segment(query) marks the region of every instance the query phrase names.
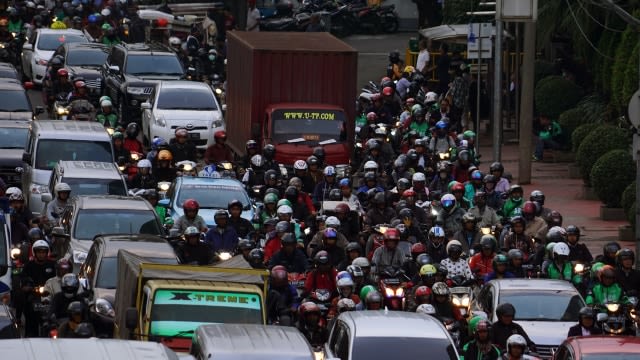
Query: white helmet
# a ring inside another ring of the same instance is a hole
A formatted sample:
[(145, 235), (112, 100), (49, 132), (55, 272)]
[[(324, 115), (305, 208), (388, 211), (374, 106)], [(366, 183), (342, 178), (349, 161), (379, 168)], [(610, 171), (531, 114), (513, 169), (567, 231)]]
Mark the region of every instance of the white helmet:
[(56, 184), (54, 189), (56, 193), (65, 192), (71, 192), (72, 190), (70, 186), (66, 183), (62, 182), (57, 184)]
[(378, 164), (374, 161), (367, 161), (364, 166), (364, 170), (365, 172), (370, 171), (377, 171), (378, 169)]
[(336, 171), (334, 167), (332, 166), (328, 166), (324, 169), (323, 174), (326, 176), (334, 176), (336, 175)]
[(355, 302), (351, 299), (347, 298), (343, 298), (338, 301), (337, 305), (337, 309), (340, 313), (344, 311), (351, 311), (355, 310), (356, 306)]
[(325, 222), (326, 227), (330, 227), (334, 229), (337, 229), (341, 224), (340, 220), (336, 217), (335, 216), (331, 216), (327, 218)]
[(340, 287), (346, 287), (348, 286), (353, 288), (354, 286), (354, 282), (351, 277), (345, 277), (338, 279), (337, 284), (338, 291)]
[(169, 38), (169, 44), (172, 46), (180, 46), (182, 42), (181, 41), (178, 37), (173, 36)]
[(293, 212), (292, 208), (290, 206), (286, 205), (280, 205), (282, 206), (278, 207), (277, 212), (278, 215), (283, 214), (287, 214), (291, 215)]
[(50, 247), (47, 241), (43, 240), (38, 240), (33, 243), (32, 249), (34, 252), (38, 249), (46, 249), (48, 252), (50, 248)]
[(432, 237), (432, 236), (439, 237), (445, 237), (445, 233), (442, 227), (438, 226), (433, 226), (429, 231), (429, 236)]
[(426, 177), (425, 177), (424, 173), (420, 172), (415, 172), (412, 177), (412, 181), (422, 181), (422, 182), (426, 181)]
[(104, 17), (107, 17), (111, 15), (111, 13), (110, 9), (106, 8), (101, 11), (101, 15)]
[(137, 166), (139, 168), (151, 168), (152, 166), (151, 162), (150, 161), (146, 159), (143, 159), (138, 161)]
[(296, 160), (294, 164), (294, 169), (299, 170), (307, 170), (308, 166), (306, 162), (307, 161), (301, 160)]
[(454, 245), (458, 245), (458, 246), (462, 247), (462, 246), (461, 242), (455, 239), (452, 240), (451, 240), (447, 243), (446, 248), (447, 254), (449, 251), (450, 247)]
[(101, 107), (112, 107), (112, 102), (110, 100), (106, 99), (100, 102)]
[(361, 269), (363, 268), (367, 268), (371, 266), (369, 260), (365, 257), (358, 257), (352, 261), (352, 265), (356, 265), (360, 267)]
[(434, 92), (428, 92), (425, 96), (425, 101), (426, 103), (433, 102), (437, 101), (438, 95)]
[(34, 2), (30, 1), (29, 0), (26, 4), (26, 7), (29, 8), (34, 8), (34, 9), (36, 8), (36, 4)]
[(433, 305), (431, 304), (422, 304), (417, 307), (416, 312), (417, 313), (421, 314), (434, 315), (436, 314), (436, 311)]
[(515, 335), (512, 335), (508, 338), (506, 343), (507, 347), (507, 352), (509, 353), (511, 349), (511, 346), (522, 346), (525, 350), (527, 346), (527, 343), (524, 337), (518, 334), (513, 334)]
[(567, 244), (562, 242), (555, 244), (553, 248), (553, 253), (554, 255), (558, 255), (569, 256), (570, 252), (570, 250)]
[(22, 190), (16, 187), (10, 187), (5, 191), (5, 195), (8, 197), (13, 194), (22, 194)]

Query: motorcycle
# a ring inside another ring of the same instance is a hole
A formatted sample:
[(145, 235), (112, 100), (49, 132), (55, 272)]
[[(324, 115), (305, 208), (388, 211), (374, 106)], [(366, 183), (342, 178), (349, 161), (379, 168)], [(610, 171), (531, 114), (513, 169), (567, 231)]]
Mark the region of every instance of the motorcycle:
[(15, 58), (15, 56), (12, 50), (11, 43), (12, 42), (0, 42), (0, 62), (12, 63), (13, 65)]
[(306, 274), (304, 273), (288, 273), (288, 278), (289, 284), (295, 287), (296, 289), (297, 294), (298, 298), (301, 298), (301, 296), (304, 292), (304, 284), (306, 280)]
[(53, 104), (52, 111), (53, 112), (52, 117), (54, 116), (58, 120), (67, 120), (69, 113), (69, 107), (68, 109), (67, 95), (69, 94), (61, 93), (56, 95), (55, 100)]
[(446, 329), (449, 333), (456, 347), (456, 348), (460, 348), (461, 344), (461, 332), (460, 325), (455, 319), (449, 318), (443, 318), (441, 320), (444, 325)]
[(464, 286), (470, 283), (463, 277), (457, 276), (451, 279), (454, 285), (450, 289), (452, 303), (454, 307), (458, 308), (460, 312), (463, 317), (467, 317), (471, 315), (471, 305), (475, 297), (475, 294), (472, 287), (468, 286)]
[(597, 322), (605, 334), (614, 335), (636, 335), (636, 328), (635, 321), (632, 320), (629, 314), (633, 307), (629, 305), (622, 304), (618, 302), (609, 302), (599, 307), (599, 312), (597, 315)]
[(379, 284), (380, 291), (384, 298), (384, 306), (391, 310), (405, 311), (406, 303), (405, 289), (406, 285), (403, 280), (407, 280), (403, 270), (389, 267), (384, 269), (380, 275)]
[(331, 305), (331, 292), (327, 289), (317, 289), (312, 292), (308, 300), (317, 304), (320, 309), (322, 319), (327, 319), (328, 312)]
[(71, 120), (84, 121), (95, 121), (95, 109), (89, 101), (85, 100), (75, 100), (69, 104), (69, 116)]

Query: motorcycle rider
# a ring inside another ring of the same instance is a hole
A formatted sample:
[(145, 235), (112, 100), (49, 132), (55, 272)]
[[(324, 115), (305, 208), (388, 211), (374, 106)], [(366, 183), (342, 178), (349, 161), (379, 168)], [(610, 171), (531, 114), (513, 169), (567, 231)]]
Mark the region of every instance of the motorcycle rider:
[(582, 243), (578, 243), (580, 238), (580, 230), (577, 226), (573, 225), (569, 225), (566, 227), (567, 239), (567, 244), (570, 248), (569, 261), (581, 263), (585, 264), (589, 264), (593, 261), (593, 257), (590, 252), (586, 245)]
[[(126, 136), (124, 140), (123, 146), (132, 153), (136, 153), (143, 154), (144, 150), (142, 143), (137, 139), (139, 132), (139, 128), (136, 122), (132, 122), (127, 125), (125, 132)], [(175, 154), (172, 150), (172, 154), (175, 158)], [(181, 161), (180, 159), (175, 161)]]
[(495, 190), (497, 179), (494, 175), (488, 174), (483, 178), (484, 187), (483, 191), (485, 192), (486, 196), (486, 204), (491, 208), (496, 211), (501, 210), (504, 202), (503, 193)]
[(585, 300), (586, 304), (590, 306), (603, 306), (610, 302), (627, 303), (628, 301), (624, 295), (622, 287), (616, 281), (615, 269), (609, 265), (604, 265), (598, 273), (598, 281), (589, 292)]
[(448, 184), (448, 193), (453, 194), (456, 200), (456, 204), (460, 207), (466, 212), (471, 205), (471, 199), (464, 198), (464, 194), (465, 190), (464, 186), (461, 182), (457, 181), (453, 181)]
[(535, 203), (531, 201), (528, 201), (524, 203), (522, 210), (522, 215), (526, 221), (526, 225), (524, 233), (529, 237), (534, 239), (539, 242), (544, 241), (548, 228), (546, 221), (540, 217), (536, 216), (537, 207)]
[(439, 263), (447, 257), (446, 247), (444, 246), (445, 240), (445, 232), (443, 228), (439, 226), (434, 226), (429, 230), (427, 248), (427, 253), (432, 259), (435, 263)]
[(525, 261), (527, 261), (530, 255), (535, 252), (533, 239), (525, 233), (526, 222), (524, 217), (518, 215), (511, 218), (510, 222), (511, 224), (511, 228), (508, 234), (504, 238), (502, 248), (505, 251), (516, 248), (522, 250), (525, 255)]
[(265, 159), (265, 168), (268, 170), (273, 170), (277, 172), (278, 173), (280, 173), (280, 167), (279, 163), (275, 160), (276, 153), (276, 149), (274, 145), (272, 144), (268, 144), (263, 147), (262, 154)]
[(338, 234), (337, 230), (331, 227), (328, 227), (322, 231), (322, 245), (312, 250), (312, 256), (319, 251), (326, 251), (329, 255), (330, 260), (331, 264), (334, 268), (338, 266), (345, 258), (344, 247), (337, 246), (338, 238)]
[[(90, 323), (87, 323), (86, 305), (80, 301), (74, 301), (69, 304), (67, 308), (68, 320), (62, 323), (59, 327), (57, 333), (57, 337), (62, 338), (69, 338), (88, 337), (95, 336), (95, 331), (93, 327)], [(85, 334), (81, 334), (80, 330), (88, 330), (89, 336)]]
[(634, 252), (627, 248), (625, 248), (618, 251), (616, 255), (616, 280), (618, 284), (620, 284), (625, 293), (629, 294), (640, 290), (640, 271), (634, 269), (633, 267), (635, 260), (635, 256)]
[(313, 258), (315, 268), (309, 272), (304, 285), (305, 290), (303, 296), (303, 297), (312, 293), (318, 289), (326, 289), (334, 292), (336, 288), (337, 284), (336, 285), (337, 270), (333, 268), (330, 261), (330, 257), (327, 251), (322, 250), (317, 252)]
[(157, 186), (157, 182), (154, 177), (150, 172), (152, 167), (151, 160), (143, 159), (138, 161), (137, 166), (137, 172), (129, 182), (129, 188), (134, 189), (155, 189)]
[(118, 116), (113, 110), (112, 102), (108, 99), (105, 99), (100, 102), (100, 108), (96, 115), (96, 120), (105, 126), (105, 128), (110, 128), (115, 129), (118, 123)]
[(478, 254), (473, 255), (469, 261), (469, 265), (472, 271), (479, 277), (483, 278), (492, 271), (493, 267), (493, 258), (496, 256), (497, 242), (494, 236), (490, 234), (486, 234), (488, 235), (483, 235), (480, 241), (481, 250)]
[(55, 185), (54, 189), (56, 196), (54, 200), (47, 205), (47, 213), (46, 215), (50, 222), (57, 224), (63, 212), (67, 205), (68, 205), (71, 191), (71, 187), (66, 183), (62, 182)]
[(446, 269), (448, 273), (447, 278), (450, 279), (462, 279), (460, 285), (468, 284), (475, 279), (466, 259), (462, 258), (463, 248), (462, 244), (457, 240), (450, 240), (446, 246), (448, 257), (440, 262), (440, 266)]
[(349, 242), (345, 248), (345, 259), (336, 267), (340, 271), (345, 271), (352, 263), (354, 259), (361, 257), (363, 252), (362, 248), (358, 242)]
[(379, 274), (383, 272), (387, 267), (400, 268), (403, 264), (405, 260), (405, 255), (398, 247), (398, 243), (400, 239), (398, 230), (394, 228), (389, 228), (384, 234), (384, 246), (379, 247), (375, 250), (371, 261), (374, 267), (374, 272)]
[(603, 334), (602, 330), (597, 326), (595, 322), (596, 318), (596, 312), (592, 307), (585, 306), (580, 309), (579, 314), (578, 324), (573, 326), (569, 329), (567, 337), (580, 336), (588, 336), (599, 335)]
[(197, 228), (201, 232), (207, 232), (208, 228), (206, 223), (204, 219), (198, 214), (199, 208), (199, 203), (194, 199), (186, 199), (182, 205), (184, 214), (178, 218), (175, 222), (172, 228), (176, 230), (180, 233), (184, 233), (188, 227), (193, 226)]
[(336, 180), (336, 172), (334, 166), (327, 166), (323, 171), (324, 179), (317, 183), (314, 190), (312, 199), (316, 203), (320, 203), (328, 199), (329, 199), (329, 194), (332, 189), (339, 189), (338, 184)]
[(283, 326), (289, 326), (293, 325), (293, 318), (295, 313), (298, 309), (297, 292), (294, 286), (289, 284), (287, 270), (279, 266), (273, 268), (270, 273), (269, 290), (267, 296), (267, 316), (269, 324), (277, 324)]
[[(13, 209), (13, 214), (19, 223), (24, 224), (28, 228), (32, 226), (34, 221), (34, 217), (32, 212), (27, 208), (25, 207), (25, 203), (24, 196), (21, 190), (17, 188), (9, 188), (5, 194), (8, 198), (10, 210)], [(12, 193), (8, 193), (10, 189), (15, 191)]]
[(527, 347), (527, 340), (523, 336), (518, 334), (514, 334), (509, 337), (506, 342), (506, 351), (502, 358), (502, 359), (507, 360), (519, 360), (538, 359), (536, 358), (525, 354)]
[(83, 294), (79, 294), (80, 283), (77, 274), (69, 273), (63, 276), (61, 280), (61, 291), (53, 295), (49, 312), (49, 317), (52, 319), (60, 319), (65, 317), (68, 305), (72, 302), (77, 301), (84, 301), (85, 298)]
[(546, 198), (543, 192), (539, 190), (533, 190), (530, 195), (530, 200), (538, 204), (536, 216), (540, 217), (547, 222), (549, 218), (552, 211), (549, 207), (544, 207), (545, 200)]
[(441, 154), (447, 154), (448, 157), (451, 150), (456, 148), (455, 142), (451, 136), (449, 136), (449, 129), (448, 131), (449, 123), (443, 120), (441, 120), (436, 123), (434, 133), (429, 143), (428, 147), (431, 152), (437, 156)]
[(504, 173), (504, 166), (499, 162), (495, 162), (490, 165), (490, 174), (494, 176), (496, 180), (495, 191), (502, 193), (506, 193), (510, 192), (510, 187), (508, 178), (503, 177)]
[(412, 177), (412, 187), (409, 189), (415, 191), (415, 201), (429, 201), (429, 196), (430, 192), (428, 187), (427, 187), (425, 174), (421, 172), (415, 172)]
[(519, 185), (515, 184), (510, 187), (508, 192), (509, 196), (504, 203), (502, 207), (501, 213), (503, 217), (510, 218), (517, 215), (520, 215), (524, 204), (523, 197), (523, 188)]
[(606, 265), (615, 266), (616, 264), (616, 255), (619, 250), (621, 250), (621, 246), (616, 242), (610, 242), (604, 245), (603, 250), (603, 254), (598, 255), (595, 260), (597, 262), (601, 262)]
[(395, 217), (395, 211), (391, 208), (387, 206), (386, 196), (384, 192), (380, 192), (375, 194), (372, 200), (374, 206), (369, 206), (369, 210), (366, 214), (365, 219), (365, 223), (371, 227), (374, 227), (375, 225), (387, 223), (391, 219)]
[(238, 243), (238, 235), (234, 228), (228, 225), (229, 215), (226, 210), (217, 210), (214, 216), (215, 226), (208, 230), (205, 236), (205, 243), (210, 247), (212, 252), (215, 253), (219, 251), (223, 251), (233, 253), (237, 247)]
[(450, 174), (450, 168), (447, 162), (442, 161), (437, 165), (438, 173), (434, 177), (430, 183), (429, 188), (432, 192), (438, 191), (445, 194), (448, 190), (448, 185), (452, 180), (453, 182), (453, 178)]
[[(215, 143), (209, 146), (205, 151), (204, 156), (204, 160), (206, 164), (215, 164), (227, 161), (229, 162), (233, 162), (233, 154), (231, 149), (226, 142), (227, 138), (227, 133), (223, 130), (219, 130), (214, 133), (214, 139)], [(257, 143), (255, 144), (249, 140), (246, 145), (247, 155), (248, 157), (255, 150), (257, 155)], [(249, 157), (248, 164), (242, 164), (250, 167), (253, 159)], [(262, 173), (258, 176), (262, 177)]]
[(492, 267), (493, 271), (484, 276), (484, 282), (486, 283), (494, 279), (498, 279), (513, 278), (516, 276), (508, 271), (508, 267), (509, 261), (508, 257), (503, 254), (498, 254), (493, 257), (492, 263)]
[(158, 182), (162, 181), (171, 182), (177, 177), (177, 169), (172, 165), (173, 159), (173, 154), (169, 150), (163, 149), (158, 152), (156, 164), (152, 172), (156, 178)]
[(212, 260), (212, 256), (210, 247), (204, 243), (200, 241), (201, 233), (197, 227), (193, 226), (188, 226), (183, 234), (185, 241), (175, 250), (182, 264), (190, 264), (205, 265), (210, 264)]
[(473, 213), (468, 212), (463, 215), (462, 220), (462, 229), (454, 234), (453, 238), (461, 243), (463, 253), (469, 258), (477, 250), (479, 250), (479, 245), (482, 234), (476, 225), (476, 218)]
[[(46, 301), (50, 301), (54, 295), (62, 291), (61, 283), (62, 277), (72, 271), (72, 265), (67, 258), (60, 258), (56, 263), (56, 275), (50, 278), (45, 282), (44, 287), (44, 293), (48, 294)], [(42, 300), (45, 301), (45, 299)]]
[(376, 290), (373, 290), (367, 293), (364, 301), (365, 305), (364, 309), (367, 310), (381, 310), (383, 305), (383, 298), (381, 293)]
[(358, 295), (355, 294), (355, 284), (353, 280), (350, 275), (341, 278), (336, 281), (337, 287), (338, 296), (334, 297), (331, 302), (328, 313), (328, 318), (330, 319), (338, 315), (338, 302), (343, 299), (348, 299), (352, 300), (357, 307), (361, 301)]
[(283, 235), (280, 241), (281, 245), (281, 249), (272, 255), (269, 261), (269, 268), (273, 268), (277, 266), (283, 266), (289, 273), (305, 273), (309, 267), (308, 259), (302, 250), (297, 246), (297, 242), (295, 238), (292, 234), (288, 233)]
[(520, 335), (524, 340), (523, 348), (527, 346), (533, 351), (535, 351), (535, 345), (528, 336), (522, 327), (513, 321), (516, 311), (515, 307), (510, 303), (502, 303), (497, 306), (496, 313), (498, 320), (492, 324), (492, 343), (502, 349), (507, 348), (508, 339), (513, 335)]
[(33, 296), (38, 296), (33, 294), (34, 290), (45, 285), (46, 281), (55, 275), (55, 263), (48, 258), (50, 248), (48, 243), (44, 239), (33, 242), (32, 249), (34, 256), (24, 266), (21, 275), (21, 292), (17, 294), (16, 305), (16, 315), (18, 319), (21, 312), (24, 311), (25, 321), (25, 336), (30, 337), (38, 336), (38, 325), (40, 321), (33, 308), (34, 302), (29, 300)]
[(527, 278), (527, 273), (523, 267), (524, 257), (524, 253), (519, 249), (512, 249), (508, 251), (507, 255), (509, 259), (509, 264), (507, 268), (507, 271), (513, 274), (517, 278)]
[(239, 237), (246, 238), (250, 231), (254, 231), (254, 227), (250, 220), (245, 219), (241, 216), (244, 208), (244, 206), (240, 200), (234, 199), (228, 203), (228, 211), (230, 215), (229, 221), (229, 225), (233, 227), (236, 231)]
[(190, 161), (197, 161), (197, 151), (196, 147), (188, 138), (188, 133), (187, 129), (181, 127), (177, 127), (174, 133), (175, 137), (170, 140), (170, 150), (173, 155), (174, 159), (176, 163), (187, 160)]
[(464, 321), (462, 316), (458, 308), (454, 307), (451, 301), (450, 296), (450, 290), (448, 286), (443, 282), (437, 282), (432, 286), (433, 298), (432, 304), (436, 310), (435, 316), (441, 321), (450, 320), (456, 320), (459, 324)]
[(493, 345), (491, 342), (491, 323), (487, 320), (476, 315), (469, 323), (469, 331), (472, 335), (473, 339), (465, 344), (462, 348), (460, 360), (471, 360), (475, 359), (490, 360), (497, 360), (501, 358), (501, 353), (497, 346)]
[(299, 308), (299, 313), (297, 326), (298, 330), (302, 333), (309, 342), (312, 347), (322, 346), (328, 339), (328, 333), (326, 328), (324, 319), (321, 318), (321, 312), (318, 305), (309, 301), (301, 304)]
[(561, 242), (554, 245), (552, 252), (552, 261), (548, 263), (546, 268), (543, 268), (543, 274), (545, 274), (551, 279), (560, 279), (577, 283), (579, 279), (575, 276), (572, 263), (568, 259), (570, 250), (567, 244), (563, 242)]
[(441, 197), (440, 203), (442, 207), (442, 214), (444, 222), (444, 228), (446, 233), (451, 236), (462, 229), (462, 217), (465, 215), (466, 211), (459, 207), (457, 202), (455, 196), (451, 194), (446, 194)]

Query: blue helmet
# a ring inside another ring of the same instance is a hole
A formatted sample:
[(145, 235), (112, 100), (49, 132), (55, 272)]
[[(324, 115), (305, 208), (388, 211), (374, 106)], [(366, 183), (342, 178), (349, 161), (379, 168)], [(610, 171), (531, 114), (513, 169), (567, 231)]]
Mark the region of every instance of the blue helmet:
[(155, 137), (157, 138), (154, 138), (151, 145), (151, 149), (153, 150), (157, 150), (162, 146), (167, 146), (168, 144), (165, 139), (164, 139), (160, 137)]
[(447, 129), (448, 127), (448, 123), (444, 121), (441, 120), (436, 123), (436, 128), (439, 129)]

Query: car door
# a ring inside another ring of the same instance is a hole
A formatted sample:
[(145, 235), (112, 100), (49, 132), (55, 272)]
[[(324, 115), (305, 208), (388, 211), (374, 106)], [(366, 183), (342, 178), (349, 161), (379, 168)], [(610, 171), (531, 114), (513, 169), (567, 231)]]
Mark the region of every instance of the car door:
[[(123, 70), (124, 56), (122, 49), (115, 47), (113, 47), (107, 61), (104, 66), (103, 70), (103, 74), (104, 82), (106, 88), (105, 93), (111, 97), (114, 102), (119, 100), (118, 97), (119, 87), (121, 83), (121, 78)], [(111, 70), (111, 66), (119, 66), (119, 71), (117, 72)]]
[(82, 265), (80, 269), (79, 276), (81, 283), (85, 286), (87, 290), (92, 290), (95, 286), (98, 262), (100, 250), (100, 242), (94, 242), (89, 251), (86, 260)]
[[(349, 344), (347, 335), (346, 326), (342, 320), (336, 320), (332, 329), (329, 340), (325, 346), (325, 358), (339, 358), (342, 360), (348, 360), (348, 344)], [(340, 355), (346, 356), (342, 358)], [(345, 346), (346, 348), (346, 354), (345, 351)]]

